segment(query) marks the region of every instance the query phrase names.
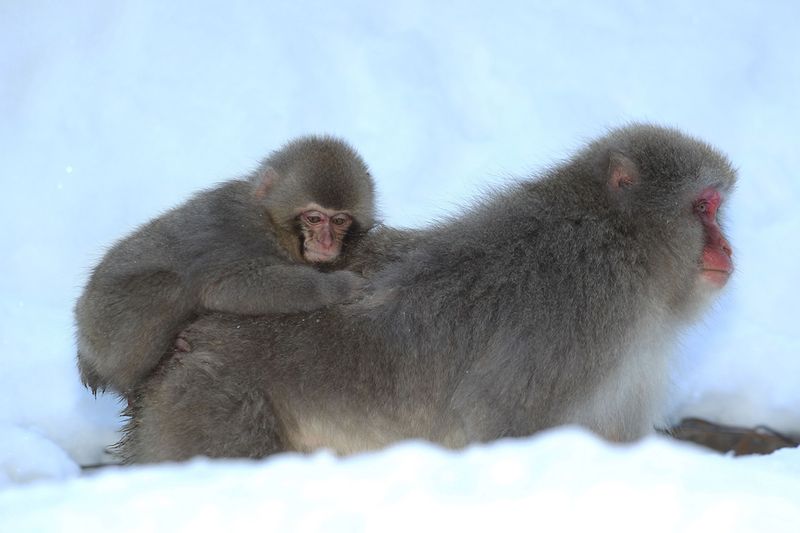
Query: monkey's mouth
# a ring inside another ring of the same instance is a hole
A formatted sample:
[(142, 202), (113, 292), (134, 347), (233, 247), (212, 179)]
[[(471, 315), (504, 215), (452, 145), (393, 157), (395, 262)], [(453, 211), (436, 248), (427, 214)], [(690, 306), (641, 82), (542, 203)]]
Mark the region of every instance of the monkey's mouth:
[(314, 250), (306, 249), (304, 255), (305, 259), (310, 262), (317, 263), (324, 263), (333, 261), (337, 258), (338, 254), (334, 252), (330, 253), (326, 253)]
[(725, 270), (704, 268), (701, 273), (701, 278), (718, 287), (723, 287), (728, 281), (733, 271), (732, 269)]

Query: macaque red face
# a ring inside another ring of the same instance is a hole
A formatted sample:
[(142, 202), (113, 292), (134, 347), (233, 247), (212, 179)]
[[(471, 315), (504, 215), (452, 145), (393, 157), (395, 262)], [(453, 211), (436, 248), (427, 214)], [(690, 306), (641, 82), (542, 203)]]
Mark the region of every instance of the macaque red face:
[(334, 261), (340, 255), (343, 241), (353, 221), (352, 217), (349, 213), (336, 211), (324, 208), (315, 204), (311, 204), (298, 214), (303, 236), (303, 245), (302, 252), (305, 260), (314, 263), (322, 263)]
[(705, 243), (701, 260), (702, 270), (701, 277), (716, 287), (724, 286), (733, 271), (732, 252), (731, 246), (722, 233), (717, 221), (717, 212), (722, 202), (722, 195), (714, 188), (708, 188), (701, 192), (695, 201), (693, 207), (694, 212), (703, 225), (705, 237)]

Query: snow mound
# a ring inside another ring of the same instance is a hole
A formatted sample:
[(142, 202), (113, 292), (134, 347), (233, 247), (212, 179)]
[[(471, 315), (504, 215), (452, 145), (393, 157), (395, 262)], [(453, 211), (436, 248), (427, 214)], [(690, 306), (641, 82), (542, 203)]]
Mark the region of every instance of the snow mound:
[(80, 468), (63, 449), (37, 432), (12, 425), (0, 424), (0, 489), (5, 485), (43, 479), (56, 480), (62, 480), (79, 476)]

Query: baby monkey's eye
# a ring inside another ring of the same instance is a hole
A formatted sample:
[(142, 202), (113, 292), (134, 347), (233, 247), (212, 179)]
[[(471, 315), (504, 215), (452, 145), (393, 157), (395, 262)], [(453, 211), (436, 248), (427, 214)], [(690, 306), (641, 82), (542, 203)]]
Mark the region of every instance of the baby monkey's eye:
[(309, 211), (302, 214), (302, 217), (306, 223), (314, 225), (318, 224), (323, 221), (323, 216), (320, 212), (316, 211)]

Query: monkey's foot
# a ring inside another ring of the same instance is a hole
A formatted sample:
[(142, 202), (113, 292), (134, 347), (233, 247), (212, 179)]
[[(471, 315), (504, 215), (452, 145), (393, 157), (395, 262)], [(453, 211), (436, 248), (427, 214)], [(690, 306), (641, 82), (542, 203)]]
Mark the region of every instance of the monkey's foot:
[(187, 353), (192, 351), (192, 347), (190, 343), (185, 339), (182, 332), (176, 339), (174, 345), (175, 351), (180, 352)]

